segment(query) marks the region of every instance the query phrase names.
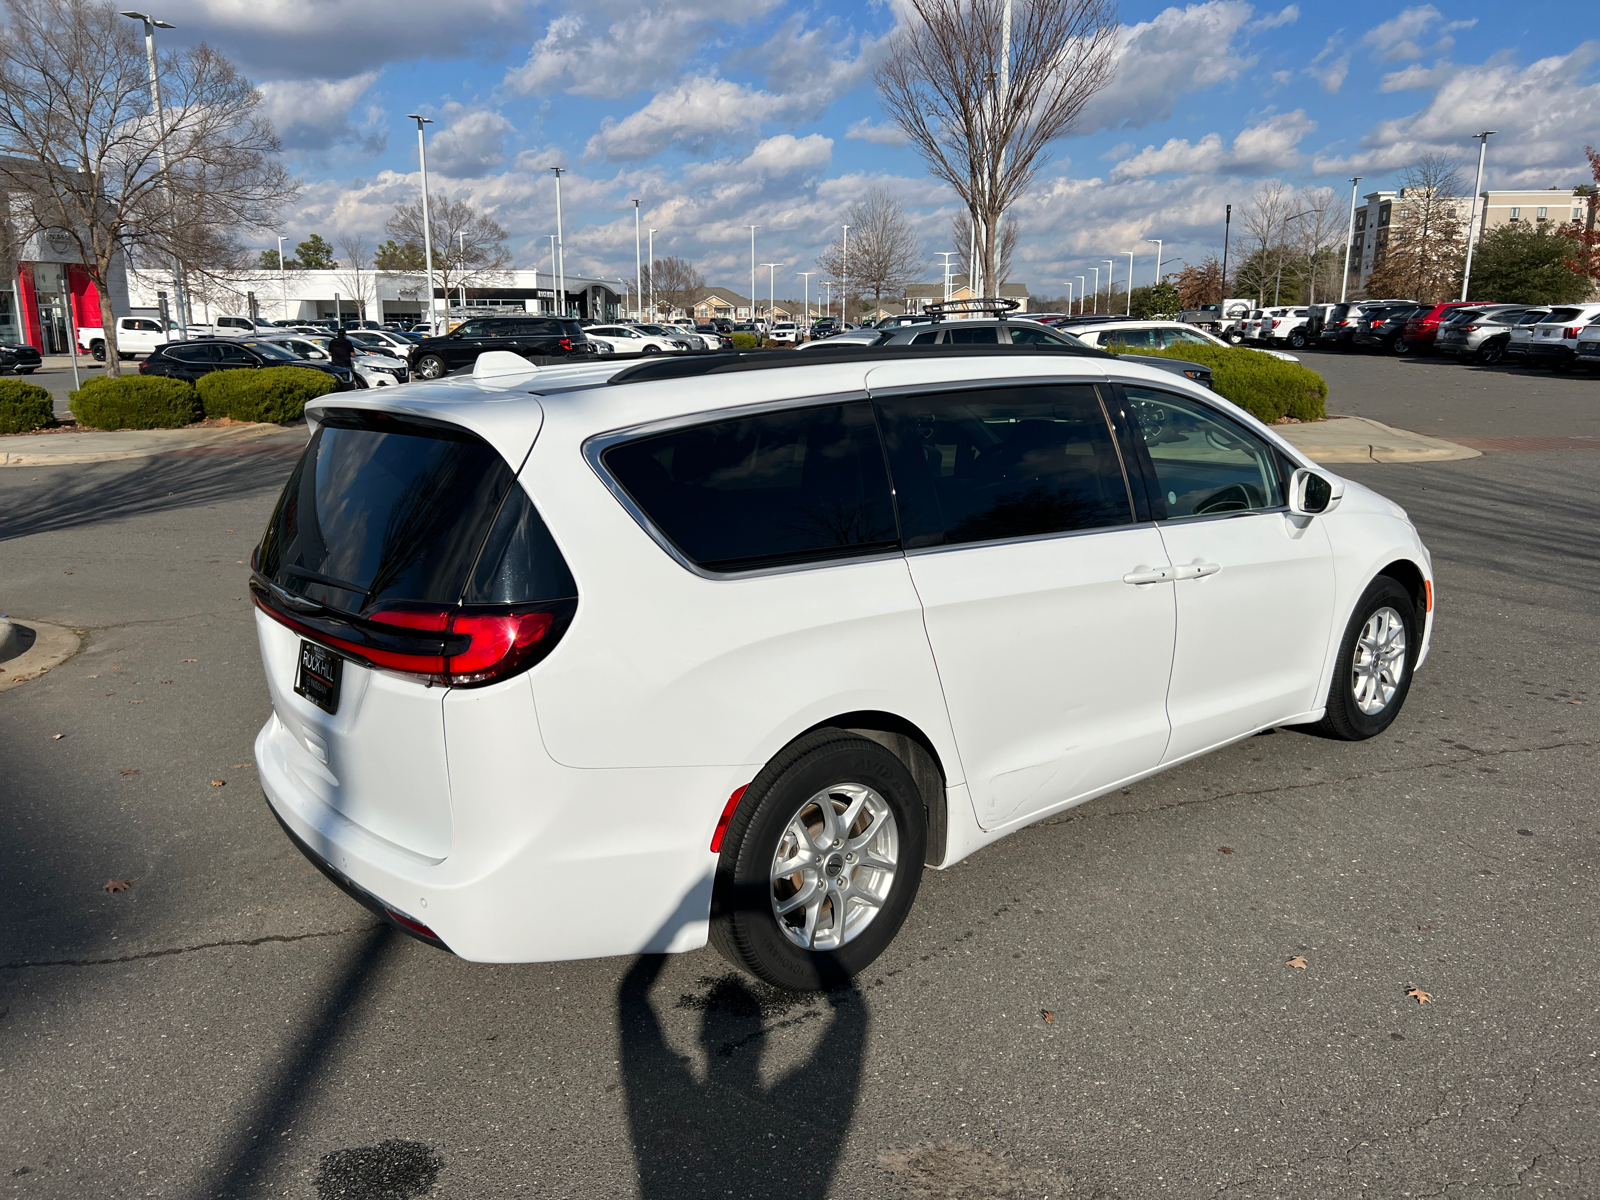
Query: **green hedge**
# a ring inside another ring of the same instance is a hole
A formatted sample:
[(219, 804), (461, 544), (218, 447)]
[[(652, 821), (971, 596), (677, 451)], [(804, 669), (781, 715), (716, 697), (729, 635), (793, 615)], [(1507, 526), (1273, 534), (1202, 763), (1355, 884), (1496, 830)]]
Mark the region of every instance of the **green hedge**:
[(759, 340), (756, 334), (745, 332), (735, 332), (728, 335), (733, 343), (733, 348), (739, 350), (752, 350), (757, 349)]
[(1327, 382), (1320, 375), (1301, 364), (1287, 362), (1254, 349), (1201, 346), (1196, 344), (1162, 350), (1108, 346), (1113, 353), (1156, 355), (1198, 363), (1213, 370), (1213, 385), (1216, 392), (1264, 422), (1271, 424), (1286, 416), (1302, 421), (1326, 419)]
[(198, 391), (206, 417), (226, 417), (241, 421), (285, 423), (302, 417), (307, 402), (338, 388), (337, 379), (329, 373), (309, 368), (286, 366), (250, 370), (242, 369), (211, 372), (199, 380)]
[(34, 384), (12, 379), (0, 379), (0, 434), (11, 434), (27, 432), (44, 427), (53, 421), (53, 403), (50, 393), (44, 388)]
[(126, 375), (117, 377), (95, 376), (69, 395), (69, 407), (80, 426), (102, 430), (178, 428), (197, 420), (199, 415), (195, 389), (189, 381), (159, 376)]

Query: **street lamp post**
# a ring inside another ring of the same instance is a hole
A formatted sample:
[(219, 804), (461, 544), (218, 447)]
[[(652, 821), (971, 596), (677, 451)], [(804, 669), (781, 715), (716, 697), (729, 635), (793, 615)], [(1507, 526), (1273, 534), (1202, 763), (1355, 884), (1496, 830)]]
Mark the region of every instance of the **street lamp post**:
[(283, 310), (283, 319), (288, 321), (287, 302), (286, 273), (283, 252), (283, 246), (287, 238), (279, 235), (276, 239), (278, 244), (278, 257), (280, 269), (280, 277), (281, 299)]
[(654, 320), (656, 290), (654, 272), (655, 261), (653, 251), (653, 234), (659, 230), (651, 227), (648, 231), (649, 247), (649, 253), (652, 263), (652, 280), (649, 292), (649, 307), (650, 319)]
[(833, 281), (823, 281), (821, 285), (825, 290), (825, 315), (831, 319), (832, 315), (832, 293)]
[[(460, 295), (460, 304), (464, 316), (467, 305), (467, 297), (465, 283), (465, 269), (464, 230), (458, 230), (458, 260)], [(359, 281), (359, 271), (357, 277)]]
[(1079, 316), (1083, 315), (1084, 311), (1084, 307), (1086, 276), (1077, 276), (1078, 285), (1077, 292)]
[(808, 271), (796, 273), (804, 278), (804, 300), (803, 304), (804, 314), (803, 318), (807, 335), (809, 336), (811, 325), (811, 317), (809, 301), (809, 277), (816, 272)]
[(775, 320), (775, 268), (777, 263), (763, 264), (769, 267), (769, 323)]
[(750, 252), (750, 320), (754, 324), (756, 312), (755, 279), (756, 260), (755, 249), (755, 234), (759, 226), (755, 225), (749, 225), (751, 235)]
[(427, 283), (429, 320), (432, 334), (438, 335), (444, 332), (439, 326), (434, 293), (434, 265), (431, 235), (431, 221), (425, 148), (424, 125), (433, 121), (418, 114), (408, 114), (408, 118), (416, 121), (419, 143), (419, 160), (422, 188), (422, 217)]
[(1480, 140), (1480, 151), (1468, 235), (1468, 243), (1465, 260), (1461, 300), (1467, 302), (1475, 242), (1477, 236), (1478, 214), (1482, 188), (1487, 141), (1487, 137), (1495, 135), (1498, 131), (1484, 131), (1474, 136)]
[(848, 314), (846, 308), (849, 288), (848, 279), (848, 225), (843, 225), (842, 257), (841, 266), (841, 325), (848, 322)]
[(1131, 250), (1127, 252), (1129, 259), (1129, 266), (1127, 288), (1127, 308), (1126, 315), (1131, 317), (1131, 300), (1132, 282), (1134, 259), (1134, 251)]
[[(1231, 203), (1225, 207), (1225, 229), (1224, 252), (1219, 289), (1220, 293), (1218, 297), (1219, 309), (1226, 298), (1227, 282), (1227, 269), (1231, 230)], [(1220, 314), (1226, 319), (1226, 313)]]
[(562, 219), (560, 178), (565, 168), (559, 166), (553, 166), (549, 168), (555, 174), (555, 201), (557, 230), (556, 232), (554, 269), (557, 276), (558, 304), (558, 315), (564, 318), (567, 314), (567, 295), (565, 289), (563, 224)]
[(950, 262), (951, 258), (959, 256), (959, 252), (937, 252), (944, 259), (943, 296), (945, 302), (950, 301), (951, 287), (951, 277)]
[(641, 227), (640, 200), (635, 198), (632, 202), (635, 208), (636, 222), (636, 275), (635, 300), (638, 307), (638, 314), (636, 319), (643, 321), (642, 278), (641, 247)]
[(1074, 286), (1070, 280), (1065, 282), (1065, 286), (1069, 288), (1068, 295), (1068, 316), (1072, 315), (1072, 311), (1074, 296)]
[(1356, 205), (1357, 189), (1361, 177), (1352, 177), (1352, 189), (1344, 264), (1343, 279), (1341, 285), (1340, 303), (1345, 303), (1347, 295), (1350, 266), (1350, 256), (1353, 243), (1354, 221)]
[(1114, 260), (1100, 260), (1105, 262), (1107, 266), (1107, 274), (1106, 278), (1107, 288), (1107, 309), (1109, 314), (1112, 301), (1113, 291)]
[(1157, 251), (1153, 286), (1159, 287), (1162, 282), (1162, 239), (1145, 239), (1148, 241), (1154, 241), (1157, 246)]
[(1100, 269), (1097, 267), (1087, 268), (1093, 275), (1093, 284), (1092, 297), (1096, 305), (1096, 312), (1098, 315), (1099, 295), (1099, 287)]
[[(158, 66), (154, 37), (154, 29), (175, 29), (175, 25), (135, 10), (121, 10), (120, 15), (142, 22), (144, 28), (153, 112), (157, 122), (158, 138), (158, 154), (162, 179), (162, 188), (169, 206), (169, 219), (172, 202), (172, 194), (168, 169), (164, 109), (161, 101)], [(188, 298), (182, 263), (174, 248), (173, 261), (173, 277), (175, 297), (178, 309), (178, 340), (187, 340)], [(76, 338), (76, 322), (74, 317), (71, 337)]]

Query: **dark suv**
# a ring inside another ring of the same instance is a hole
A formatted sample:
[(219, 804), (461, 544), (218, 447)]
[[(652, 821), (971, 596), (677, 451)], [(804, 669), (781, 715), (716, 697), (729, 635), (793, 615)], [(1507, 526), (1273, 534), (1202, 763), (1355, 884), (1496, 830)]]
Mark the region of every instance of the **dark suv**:
[(1407, 303), (1398, 305), (1364, 308), (1355, 326), (1352, 341), (1354, 345), (1387, 353), (1406, 353), (1410, 349), (1401, 339), (1409, 319), (1418, 311), (1418, 305)]
[(42, 356), (36, 348), (25, 344), (0, 342), (0, 375), (7, 370), (13, 370), (19, 375), (30, 375), (42, 365)]
[(422, 338), (411, 352), (410, 364), (413, 375), (425, 379), (437, 378), (459, 368), (474, 365), (479, 354), (489, 351), (508, 351), (528, 357), (572, 358), (598, 354), (597, 345), (587, 339), (577, 319), (530, 315), (526, 316), (477, 318), (465, 322), (447, 335)]
[(139, 366), (139, 374), (179, 378), (194, 381), (213, 371), (235, 369), (256, 369), (281, 366), (291, 366), (320, 371), (333, 375), (338, 381), (340, 392), (368, 386), (351, 368), (306, 360), (273, 342), (250, 339), (237, 341), (205, 339), (168, 343), (155, 347)]

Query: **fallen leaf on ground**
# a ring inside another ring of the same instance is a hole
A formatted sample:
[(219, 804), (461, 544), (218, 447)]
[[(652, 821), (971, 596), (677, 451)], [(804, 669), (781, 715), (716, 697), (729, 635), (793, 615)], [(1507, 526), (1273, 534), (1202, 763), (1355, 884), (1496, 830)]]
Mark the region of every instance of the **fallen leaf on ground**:
[(141, 704), (145, 702), (143, 699), (136, 699), (129, 702), (131, 704)]
[(1436, 926), (1432, 924), (1428, 924), (1424, 925), (1418, 925), (1418, 931), (1428, 931), (1435, 930)]
[(52, 735), (52, 740), (61, 740), (66, 736), (62, 733), (56, 733)]
[(125, 776), (136, 775), (140, 773), (140, 769), (136, 768), (127, 768), (120, 771), (121, 776)]
[(114, 691), (105, 693), (105, 696), (109, 697), (115, 695)]
[(235, 532), (235, 531), (231, 529), (227, 529), (226, 532), (231, 534)]
[(1232, 848), (1228, 846), (1218, 847), (1218, 852), (1222, 854), (1229, 855), (1233, 854), (1234, 852)]
[(237, 764), (233, 764), (233, 769), (242, 769), (250, 765), (247, 763), (241, 763)]
[(1053, 1023), (1055, 1019), (1055, 1015), (1053, 1012), (1046, 1010), (1040, 1010), (1040, 1015), (1047, 1024)]
[(98, 673), (87, 676), (92, 679), (96, 679), (100, 677)]
[(180, 661), (187, 663), (196, 663), (198, 660), (195, 658), (188, 658)]
[(69, 575), (73, 574), (73, 572), (71, 571), (65, 571), (64, 574)]
[(129, 890), (131, 883), (137, 881), (138, 877), (134, 877), (126, 880), (118, 879), (112, 879), (107, 881), (102, 887), (107, 892), (115, 893)]
[(1286, 965), (1290, 967), (1303, 970), (1308, 968), (1308, 963), (1304, 956), (1297, 955), (1286, 960)]
[(1419, 1005), (1431, 1002), (1433, 998), (1429, 992), (1416, 988), (1411, 988), (1406, 994), (1408, 998), (1413, 998), (1417, 1001)]
[(211, 786), (219, 788), (225, 786), (225, 781), (218, 779), (213, 779), (209, 782)]

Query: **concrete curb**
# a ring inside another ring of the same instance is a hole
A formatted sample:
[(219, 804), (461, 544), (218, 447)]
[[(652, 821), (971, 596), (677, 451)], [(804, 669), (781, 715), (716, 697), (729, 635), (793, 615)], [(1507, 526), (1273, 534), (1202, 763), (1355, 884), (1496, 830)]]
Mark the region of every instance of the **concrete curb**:
[(10, 618), (5, 623), (25, 633), (31, 632), (33, 636), (32, 646), (19, 656), (0, 663), (0, 692), (4, 692), (35, 679), (64, 662), (78, 652), (81, 644), (79, 636), (70, 629), (41, 622)]
[(1387, 464), (1470, 459), (1481, 456), (1482, 452), (1461, 444), (1391, 427), (1366, 417), (1331, 417), (1327, 421), (1276, 426), (1273, 430), (1314, 461), (1326, 465), (1375, 462)]
[(28, 435), (11, 435), (0, 437), (0, 467), (69, 465), (134, 459), (199, 448), (221, 447), (254, 440), (282, 431), (284, 427), (274, 424), (243, 424), (199, 429), (152, 430), (107, 432), (91, 431)]

